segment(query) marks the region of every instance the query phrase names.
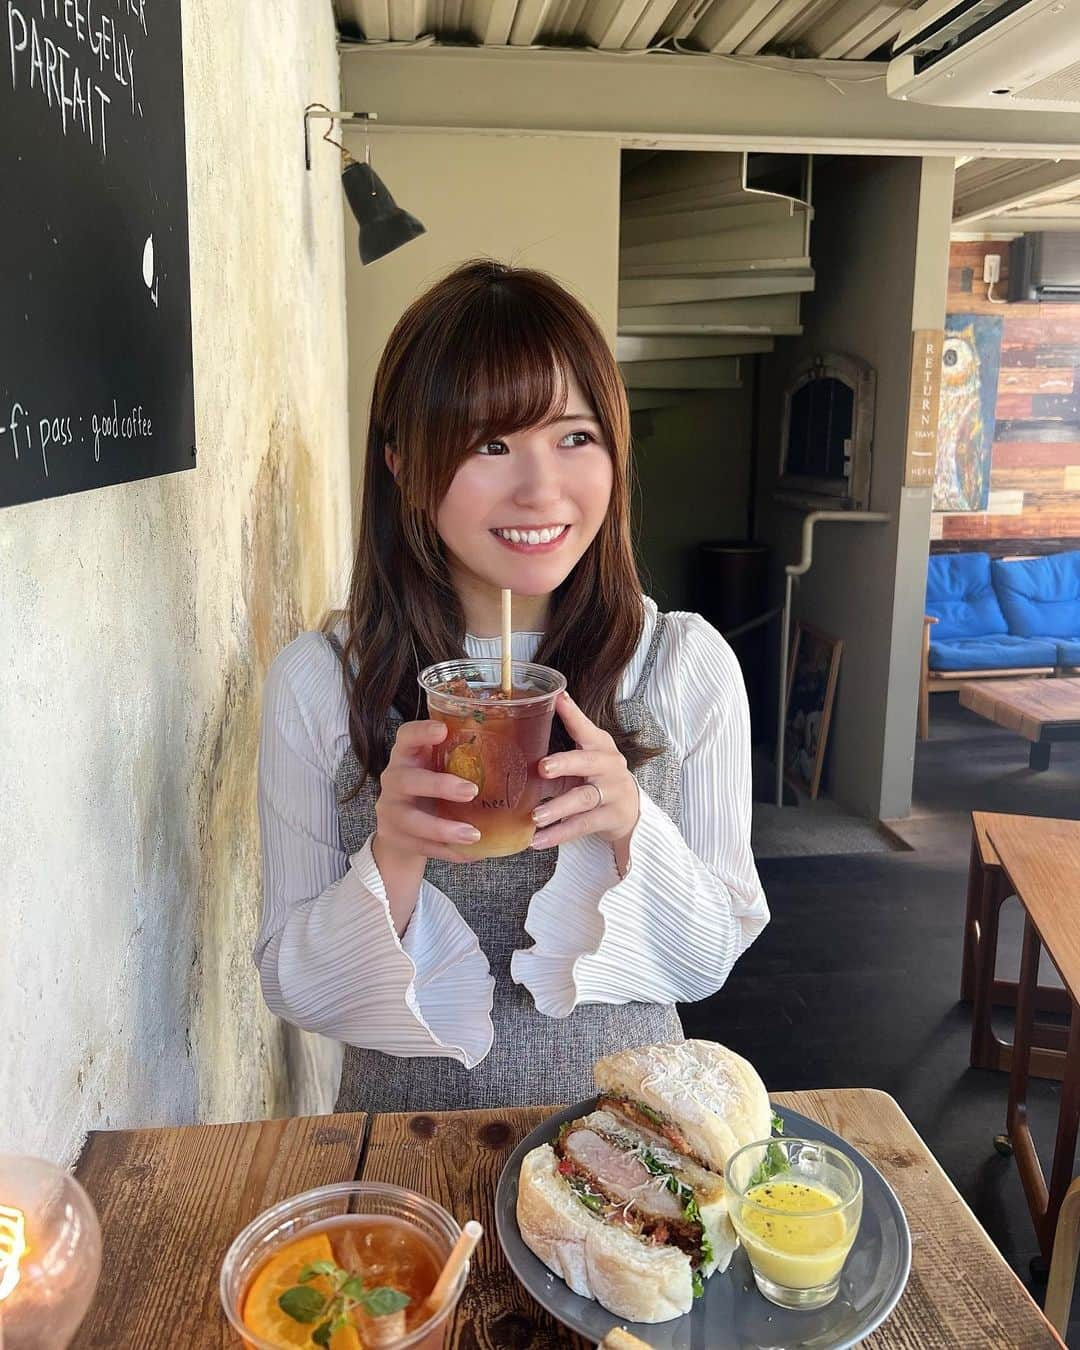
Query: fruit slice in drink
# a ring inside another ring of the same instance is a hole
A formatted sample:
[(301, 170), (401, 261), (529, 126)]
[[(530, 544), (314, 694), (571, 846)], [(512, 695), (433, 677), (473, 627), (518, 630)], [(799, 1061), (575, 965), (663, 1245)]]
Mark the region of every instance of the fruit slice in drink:
[(513, 692), (509, 698), (501, 691), (499, 660), (461, 660), (441, 663), (422, 672), (419, 680), (427, 696), (429, 716), (447, 723), (447, 738), (435, 751), (432, 767), (475, 783), (479, 791), (471, 803), (439, 802), (439, 811), (444, 817), (469, 823), (479, 830), (482, 838), (475, 844), (454, 846), (472, 859), (512, 855), (527, 849), (536, 830), (531, 815), (549, 785), (538, 776), (539, 761), (548, 753), (555, 701), (566, 682), (558, 672), (535, 663), (513, 662)]

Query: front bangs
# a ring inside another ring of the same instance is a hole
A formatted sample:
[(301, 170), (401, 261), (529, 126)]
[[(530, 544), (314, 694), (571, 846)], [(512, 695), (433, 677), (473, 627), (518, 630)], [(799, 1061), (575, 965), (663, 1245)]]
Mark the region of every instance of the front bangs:
[(429, 445), (437, 446), (444, 474), (436, 490), (441, 499), (458, 467), (479, 444), (539, 425), (564, 413), (568, 399), (565, 371), (575, 369), (567, 347), (542, 326), (533, 310), (525, 304), (484, 304), (482, 315), (470, 314), (459, 333), (447, 342), (438, 380), (440, 398), (429, 401), (429, 425), (422, 430)]

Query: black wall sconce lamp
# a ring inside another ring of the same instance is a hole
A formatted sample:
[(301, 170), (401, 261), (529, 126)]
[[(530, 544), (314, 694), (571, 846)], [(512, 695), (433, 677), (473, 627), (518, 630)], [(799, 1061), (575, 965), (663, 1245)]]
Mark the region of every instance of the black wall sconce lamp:
[(359, 225), (359, 254), (364, 264), (377, 260), (425, 232), (425, 226), (413, 215), (398, 205), (370, 164), (370, 145), (365, 146), (364, 162), (356, 161), (340, 142), (331, 139), (332, 123), (369, 125), (378, 121), (375, 113), (334, 111), (320, 104), (310, 104), (304, 111), (305, 167), (311, 171), (310, 121), (314, 119), (327, 120), (330, 124), (321, 138), (342, 151), (344, 161), (342, 184), (351, 209)]

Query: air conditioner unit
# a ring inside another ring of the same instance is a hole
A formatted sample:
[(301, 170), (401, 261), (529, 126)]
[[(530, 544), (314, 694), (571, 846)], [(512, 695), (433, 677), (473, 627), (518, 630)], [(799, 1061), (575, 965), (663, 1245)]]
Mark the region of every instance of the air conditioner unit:
[(1012, 241), (1009, 249), (1009, 301), (1043, 301), (1080, 302), (1080, 232), (1041, 232), (1024, 235)]
[(889, 97), (934, 105), (1080, 112), (1080, 0), (928, 0), (919, 8), (907, 14), (895, 43), (885, 82)]

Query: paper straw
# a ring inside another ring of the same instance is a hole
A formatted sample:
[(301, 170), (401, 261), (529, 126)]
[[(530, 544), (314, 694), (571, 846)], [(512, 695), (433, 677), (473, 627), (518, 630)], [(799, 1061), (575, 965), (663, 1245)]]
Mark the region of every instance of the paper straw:
[(512, 695), (512, 681), (511, 618), (512, 592), (508, 589), (502, 589), (502, 631), (501, 638), (502, 650), (501, 683), (503, 695), (508, 698)]
[(424, 1302), (423, 1309), (429, 1317), (434, 1315), (444, 1304), (452, 1286), (471, 1255), (483, 1233), (482, 1225), (470, 1219), (464, 1226), (433, 1289)]

